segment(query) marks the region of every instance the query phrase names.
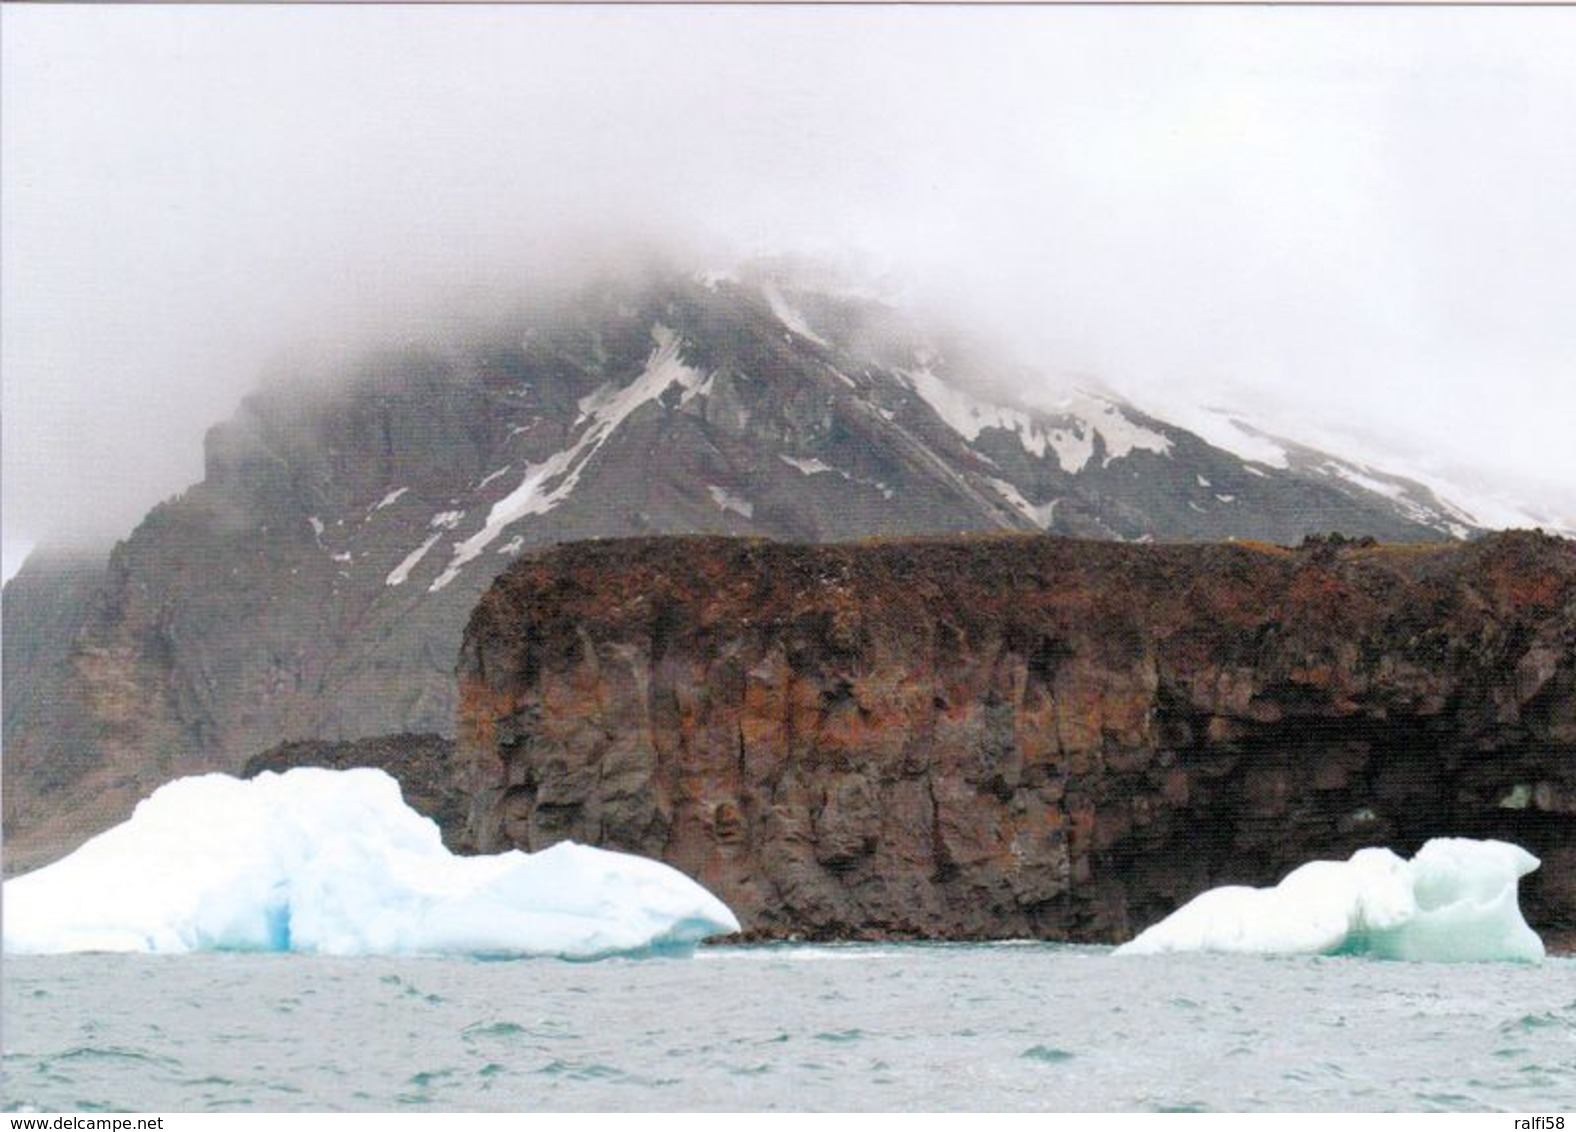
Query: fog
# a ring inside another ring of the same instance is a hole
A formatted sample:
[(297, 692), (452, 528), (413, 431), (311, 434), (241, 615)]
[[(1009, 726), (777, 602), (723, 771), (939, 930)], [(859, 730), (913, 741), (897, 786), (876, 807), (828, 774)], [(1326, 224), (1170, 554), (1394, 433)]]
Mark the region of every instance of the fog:
[(1223, 403), (1300, 437), (1452, 478), (1576, 524), (1576, 209), (1576, 11), (1564, 9), (361, 6), (3, 6), (3, 29), (3, 490), (7, 568), (26, 542), (124, 537), (150, 505), (201, 478), (201, 439), (272, 366), (402, 331), (421, 317), (651, 248), (696, 263), (792, 251), (848, 262), (995, 335), (1058, 381), (1095, 378), (1163, 414)]

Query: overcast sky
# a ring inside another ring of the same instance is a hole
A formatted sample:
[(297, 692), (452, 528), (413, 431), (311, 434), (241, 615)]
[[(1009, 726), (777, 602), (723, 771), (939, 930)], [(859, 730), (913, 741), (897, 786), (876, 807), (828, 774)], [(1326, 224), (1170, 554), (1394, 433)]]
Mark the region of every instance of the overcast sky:
[(667, 238), (717, 257), (795, 249), (857, 261), (998, 331), (1055, 375), (1092, 375), (1157, 410), (1222, 403), (1357, 455), (1375, 452), (1576, 518), (1576, 9), (764, 7), (3, 6), (3, 475), (6, 558), (33, 539), (126, 535), (148, 506), (201, 478), (201, 437), (305, 333), (355, 338), (421, 296), (551, 273), (573, 239)]

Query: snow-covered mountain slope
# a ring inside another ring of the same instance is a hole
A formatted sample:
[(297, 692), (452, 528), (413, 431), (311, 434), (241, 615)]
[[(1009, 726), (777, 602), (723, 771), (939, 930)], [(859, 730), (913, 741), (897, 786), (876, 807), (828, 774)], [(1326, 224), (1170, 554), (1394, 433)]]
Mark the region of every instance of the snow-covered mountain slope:
[(1327, 477), (1343, 478), (1365, 489), (1392, 498), (1401, 510), (1419, 516), (1421, 521), (1436, 524), (1442, 520), (1445, 529), (1461, 538), (1482, 529), (1537, 528), (1565, 537), (1576, 537), (1576, 490), (1567, 486), (1562, 493), (1549, 484), (1531, 494), (1536, 502), (1514, 492), (1508, 485), (1488, 485), (1460, 472), (1451, 473), (1417, 467), (1417, 461), (1389, 450), (1378, 457), (1362, 451), (1351, 438), (1289, 440), (1284, 437), (1294, 429), (1253, 420), (1253, 415), (1212, 406), (1193, 406), (1179, 422), (1213, 444), (1247, 459), (1278, 468), (1299, 470)]
[(352, 738), (395, 731), (453, 732), (453, 669), (461, 628), (490, 581), (516, 556), (562, 540), (705, 531), (812, 541), (923, 533), (1021, 531), (1124, 540), (1253, 539), (1287, 543), (1324, 530), (1400, 541), (1468, 536), (1474, 523), (1420, 485), (1282, 443), (1283, 461), (1236, 454), (1099, 391), (1068, 390), (1046, 408), (1029, 407), (1042, 379), (989, 362), (868, 297), (807, 287), (790, 271), (763, 268), (690, 276), (656, 273), (534, 303), (485, 332), (405, 345), (368, 358), (333, 386), (272, 384), (208, 434), (204, 481), (156, 509), (113, 553), (91, 607), (60, 620), (56, 645), (13, 652), (13, 625), (49, 635), (47, 564), (27, 568), (5, 592), (5, 815), (12, 866), (124, 817), (136, 798), (179, 774), (238, 769), (247, 756), (291, 738)]

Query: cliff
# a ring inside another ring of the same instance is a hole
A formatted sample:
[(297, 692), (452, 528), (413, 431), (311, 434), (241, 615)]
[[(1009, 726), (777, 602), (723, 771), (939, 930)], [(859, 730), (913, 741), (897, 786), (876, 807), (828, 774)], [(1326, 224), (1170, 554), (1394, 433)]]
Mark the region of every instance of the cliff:
[[(85, 701), (69, 679), (73, 642), (94, 609), (105, 580), (105, 553), (81, 550), (53, 552), (34, 550), (16, 576), (5, 583), (0, 608), (0, 666), (3, 709), (5, 875), (28, 870), (61, 856), (112, 821), (103, 814), (96, 794), (85, 795), (76, 804), (40, 815), (28, 845), (14, 837), (13, 798), (22, 793), (48, 796), (85, 774), (83, 748), (92, 738)], [(59, 757), (29, 767), (24, 750), (26, 733), (49, 730)]]
[(466, 629), (460, 664), (459, 768), (472, 797), (471, 832), (478, 850), (537, 849), (566, 837), (664, 858), (711, 887), (758, 937), (1122, 940), (1209, 885), (1271, 882), (1300, 862), (1382, 844), (1409, 853), (1428, 837), (1449, 834), (1513, 839), (1544, 859), (1522, 897), (1534, 925), (1561, 932), (1576, 925), (1576, 543), (1515, 532), (1460, 546), (1383, 546), (1314, 540), (1297, 551), (1247, 544), (1139, 546), (1028, 536), (930, 539), (816, 547), (713, 538), (627, 540), (567, 545), (518, 562), (486, 593)]

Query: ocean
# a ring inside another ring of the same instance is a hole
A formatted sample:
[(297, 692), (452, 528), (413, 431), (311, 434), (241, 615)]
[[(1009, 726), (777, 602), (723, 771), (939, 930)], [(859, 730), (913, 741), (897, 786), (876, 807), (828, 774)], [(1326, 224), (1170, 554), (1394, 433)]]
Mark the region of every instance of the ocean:
[(1350, 1110), (1567, 1112), (1576, 1109), (1576, 958), (1554, 957), (1539, 965), (1401, 963), (1350, 958), (1184, 955), (1115, 957), (1106, 948), (1029, 944), (704, 947), (693, 957), (570, 962), (550, 959), (332, 958), (285, 954), (7, 956), (4, 960), (4, 1102), (6, 1110), (78, 1111), (983, 1110)]

